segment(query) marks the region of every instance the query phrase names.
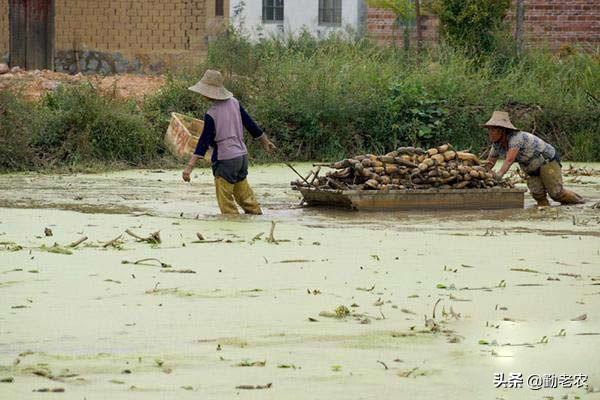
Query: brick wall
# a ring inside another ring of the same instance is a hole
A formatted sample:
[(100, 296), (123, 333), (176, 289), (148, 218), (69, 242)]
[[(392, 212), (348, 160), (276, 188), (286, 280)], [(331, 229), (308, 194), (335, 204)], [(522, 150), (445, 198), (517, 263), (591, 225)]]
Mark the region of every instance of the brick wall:
[[(78, 69), (97, 69), (102, 72), (109, 66), (118, 73), (124, 70), (160, 70), (171, 67), (176, 67), (178, 63), (186, 63), (192, 58), (199, 58), (206, 51), (207, 0), (172, 0), (168, 2), (161, 0), (106, 0), (100, 3), (95, 0), (55, 0), (55, 46), (59, 70), (68, 66), (71, 70), (73, 59), (91, 58), (91, 68), (86, 67)], [(103, 54), (111, 54), (115, 56), (113, 60), (104, 60)], [(70, 54), (74, 57), (66, 60)]]
[[(524, 0), (525, 8), (525, 41), (528, 46), (541, 46), (548, 45), (552, 48), (557, 49), (564, 45), (578, 45), (594, 47), (600, 46), (600, 0)], [(515, 16), (511, 13), (508, 17), (513, 21)]]
[[(584, 47), (595, 47), (600, 46), (600, 0), (524, 0), (525, 8), (525, 44), (530, 47), (536, 47), (549, 45), (552, 49), (557, 49), (564, 45), (580, 45)], [(367, 22), (369, 36), (378, 42), (389, 43), (392, 39), (392, 25), (394, 18), (392, 12), (369, 8)], [(436, 43), (438, 39), (437, 31), (439, 23), (434, 17), (423, 17), (422, 24), (424, 43)], [(514, 31), (514, 10), (512, 10), (507, 17), (513, 24)], [(399, 33), (399, 41), (401, 41), (401, 33)]]
[(8, 0), (0, 0), (0, 62), (7, 61), (2, 59), (8, 54), (9, 48), (9, 34), (8, 11)]
[[(58, 71), (81, 72), (158, 72), (170, 68), (196, 63), (205, 55), (208, 40), (219, 32), (223, 26), (223, 19), (228, 17), (229, 1), (225, 0), (224, 9), (226, 15), (222, 17), (215, 17), (215, 0), (102, 0), (55, 0), (54, 66)], [(8, 14), (8, 0), (0, 0), (0, 59), (9, 49)]]
[[(394, 37), (393, 30), (394, 15), (391, 11), (374, 8), (368, 8), (367, 23), (367, 31), (369, 36), (377, 42), (381, 44), (393, 42)], [(422, 38), (424, 43), (432, 44), (437, 43), (439, 36), (439, 19), (429, 16), (422, 16), (420, 21), (421, 25)], [(398, 46), (402, 46), (403, 40), (403, 28), (401, 27), (396, 33), (396, 41)], [(411, 32), (411, 43), (416, 43), (416, 29)]]

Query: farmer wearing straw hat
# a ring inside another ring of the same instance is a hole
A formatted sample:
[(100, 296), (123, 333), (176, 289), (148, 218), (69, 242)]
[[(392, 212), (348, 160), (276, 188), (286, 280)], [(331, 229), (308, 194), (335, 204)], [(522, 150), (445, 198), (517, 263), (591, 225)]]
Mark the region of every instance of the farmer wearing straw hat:
[(495, 111), (491, 119), (483, 126), (487, 128), (492, 147), (486, 165), (488, 170), (492, 170), (500, 156), (505, 158), (504, 163), (498, 172), (499, 177), (503, 176), (516, 160), (524, 172), (528, 175), (527, 184), (532, 196), (537, 202), (538, 206), (550, 206), (547, 194), (554, 200), (563, 204), (581, 204), (585, 202), (581, 196), (563, 187), (559, 152), (552, 146), (533, 134), (521, 131), (512, 124), (508, 112)]
[(212, 150), (212, 168), (215, 179), (216, 197), (222, 214), (239, 214), (236, 203), (248, 214), (262, 214), (262, 211), (247, 180), (248, 170), (248, 163), (247, 150), (243, 138), (244, 127), (248, 130), (253, 138), (258, 139), (265, 150), (270, 153), (277, 148), (251, 118), (233, 95), (223, 86), (223, 78), (220, 72), (208, 69), (201, 80), (188, 89), (200, 94), (213, 103), (205, 115), (205, 125), (195, 151), (183, 173), (183, 181), (190, 182), (191, 173), (198, 159), (202, 159), (210, 146)]

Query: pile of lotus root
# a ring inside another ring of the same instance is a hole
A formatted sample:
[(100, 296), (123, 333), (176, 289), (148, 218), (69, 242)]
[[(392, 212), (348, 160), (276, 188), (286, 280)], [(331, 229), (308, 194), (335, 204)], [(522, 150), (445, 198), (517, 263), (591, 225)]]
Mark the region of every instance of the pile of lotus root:
[[(487, 171), (476, 155), (465, 152), (454, 151), (450, 145), (446, 144), (441, 146), (427, 150), (411, 147), (402, 147), (383, 156), (369, 155), (362, 155), (347, 159), (331, 164), (314, 164), (320, 168), (312, 172), (307, 178), (291, 183), (295, 187), (313, 187), (319, 189), (352, 190), (378, 190), (383, 191), (409, 189), (452, 189), (510, 187), (510, 183), (500, 179), (492, 172)], [(318, 176), (321, 166), (325, 166), (336, 170), (321, 177)]]

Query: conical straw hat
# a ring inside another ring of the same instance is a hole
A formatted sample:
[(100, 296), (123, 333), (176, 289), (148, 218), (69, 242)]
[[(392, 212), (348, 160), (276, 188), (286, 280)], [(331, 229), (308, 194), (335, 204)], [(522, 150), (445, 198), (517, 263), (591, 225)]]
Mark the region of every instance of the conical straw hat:
[(225, 100), (233, 97), (233, 94), (224, 87), (224, 80), (220, 72), (215, 70), (207, 70), (202, 78), (198, 83), (188, 89), (214, 100)]
[(516, 131), (520, 130), (514, 126), (510, 120), (509, 114), (507, 112), (499, 111), (494, 111), (493, 115), (489, 121), (482, 126), (485, 127), (500, 127)]

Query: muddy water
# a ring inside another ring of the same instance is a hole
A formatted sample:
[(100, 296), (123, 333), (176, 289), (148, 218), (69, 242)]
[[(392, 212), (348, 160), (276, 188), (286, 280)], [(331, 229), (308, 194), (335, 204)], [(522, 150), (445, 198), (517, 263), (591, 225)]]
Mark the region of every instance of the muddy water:
[[(536, 210), (528, 199), (527, 209), (508, 212), (370, 214), (300, 209), (298, 195), (287, 187), (294, 176), (282, 167), (255, 167), (250, 179), (266, 212), (264, 216), (227, 218), (218, 216), (209, 172), (199, 169), (191, 185), (180, 182), (179, 171), (133, 171), (96, 175), (49, 176), (28, 174), (0, 176), (0, 379), (12, 377), (13, 383), (0, 383), (0, 398), (128, 399), (231, 398), (299, 399), (314, 398), (359, 399), (434, 398), (463, 399), (500, 398), (504, 399), (581, 398), (599, 398), (600, 380), (600, 214), (590, 206), (600, 200), (600, 179), (586, 176), (571, 187), (591, 200), (586, 206)], [(588, 388), (494, 389), (494, 373), (589, 375)], [(162, 244), (139, 243), (123, 232), (128, 229), (144, 237), (160, 229)], [(46, 251), (56, 243), (63, 247), (84, 235), (90, 239), (65, 255)], [(344, 318), (328, 318), (342, 304), (352, 313)], [(276, 220), (275, 243), (266, 241), (272, 220)], [(269, 389), (245, 390), (236, 386), (271, 384)], [(32, 393), (43, 388), (63, 388), (65, 393)], [(155, 258), (171, 267), (163, 269), (155, 260), (133, 265), (143, 258)], [(214, 243), (194, 243), (198, 231), (209, 241), (222, 240)], [(117, 248), (102, 246), (123, 233)], [(427, 323), (438, 300), (433, 331)], [(169, 270), (193, 270), (196, 274), (173, 273)], [(54, 231), (51, 237), (43, 236), (46, 226)], [(571, 321), (585, 313), (585, 321)]]

